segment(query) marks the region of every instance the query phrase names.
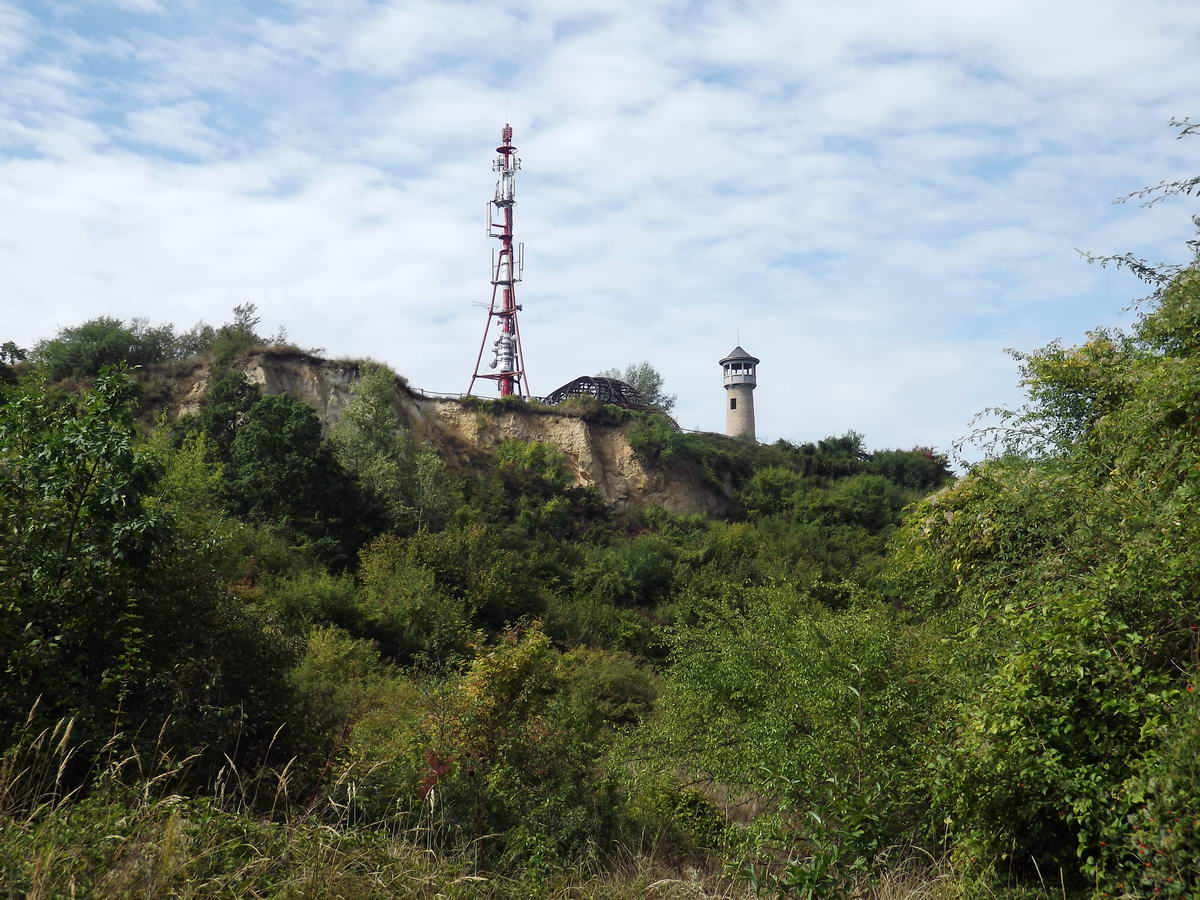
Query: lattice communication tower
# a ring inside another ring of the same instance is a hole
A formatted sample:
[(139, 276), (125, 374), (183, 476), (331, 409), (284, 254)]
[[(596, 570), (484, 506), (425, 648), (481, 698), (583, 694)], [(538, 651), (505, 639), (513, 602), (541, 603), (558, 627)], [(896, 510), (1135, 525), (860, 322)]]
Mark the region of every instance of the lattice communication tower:
[[(521, 280), (524, 268), (524, 246), (513, 242), (513, 211), (516, 201), (516, 173), (521, 169), (521, 162), (512, 143), (512, 126), (506, 124), (502, 131), (502, 145), (496, 148), (497, 155), (492, 167), (498, 174), (494, 199), (486, 204), (486, 229), (488, 236), (500, 240), (499, 250), (493, 249), (491, 271), (492, 296), (486, 324), (468, 394), (472, 392), (478, 379), (487, 379), (497, 381), (500, 397), (514, 395), (526, 398), (531, 397), (527, 381), (517, 313), (523, 308), (516, 302), (516, 286)], [(496, 335), (492, 343), (492, 358), (488, 365), (492, 371), (481, 371), (484, 352), (491, 334)]]

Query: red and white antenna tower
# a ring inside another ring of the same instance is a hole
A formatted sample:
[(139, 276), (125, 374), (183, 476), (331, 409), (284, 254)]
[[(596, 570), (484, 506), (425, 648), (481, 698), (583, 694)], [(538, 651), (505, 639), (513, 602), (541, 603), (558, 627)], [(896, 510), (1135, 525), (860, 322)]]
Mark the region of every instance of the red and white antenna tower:
[[(500, 240), (500, 249), (492, 253), (492, 298), (477, 360), (468, 394), (472, 392), (478, 378), (498, 381), (500, 396), (530, 396), (526, 375), (517, 314), (521, 307), (516, 301), (515, 286), (520, 282), (524, 267), (524, 245), (513, 243), (513, 208), (515, 204), (515, 177), (522, 165), (512, 141), (512, 127), (506, 123), (492, 168), (498, 173), (494, 199), (486, 204), (487, 234)], [(497, 326), (493, 343), (493, 357), (488, 367), (495, 372), (481, 372), (482, 359), (493, 324)]]

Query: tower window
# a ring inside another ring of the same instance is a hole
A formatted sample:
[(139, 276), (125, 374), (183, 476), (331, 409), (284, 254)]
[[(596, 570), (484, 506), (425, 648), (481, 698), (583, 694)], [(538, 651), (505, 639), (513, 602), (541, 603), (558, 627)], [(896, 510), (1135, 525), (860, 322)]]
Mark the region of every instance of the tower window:
[(736, 410), (737, 406), (737, 397), (730, 397), (730, 410)]

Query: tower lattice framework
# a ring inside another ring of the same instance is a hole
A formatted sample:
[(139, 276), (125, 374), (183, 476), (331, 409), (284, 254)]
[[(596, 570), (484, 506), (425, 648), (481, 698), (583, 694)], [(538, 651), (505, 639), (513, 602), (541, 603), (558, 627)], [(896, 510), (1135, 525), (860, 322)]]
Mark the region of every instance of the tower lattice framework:
[[(486, 229), (488, 236), (500, 240), (500, 249), (493, 251), (491, 271), (492, 296), (484, 331), (468, 393), (472, 393), (478, 379), (497, 381), (500, 396), (530, 397), (518, 319), (521, 308), (516, 299), (516, 285), (520, 282), (524, 267), (524, 244), (514, 244), (513, 212), (516, 202), (516, 173), (521, 169), (521, 161), (512, 142), (512, 126), (506, 123), (502, 131), (502, 144), (497, 148), (493, 168), (497, 173), (495, 197), (486, 204)], [(494, 334), (492, 356), (487, 368), (496, 371), (480, 371), (489, 337)]]

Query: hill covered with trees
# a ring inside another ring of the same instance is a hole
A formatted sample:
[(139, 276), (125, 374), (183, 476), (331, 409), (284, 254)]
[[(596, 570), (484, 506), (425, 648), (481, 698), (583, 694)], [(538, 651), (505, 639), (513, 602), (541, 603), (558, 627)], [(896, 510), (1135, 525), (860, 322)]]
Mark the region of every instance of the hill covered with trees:
[[(674, 515), (652, 508), (619, 514), (571, 477), (560, 450), (548, 442), (505, 440), (470, 472), (454, 468), (404, 426), (388, 396), (395, 374), (367, 365), (334, 428), (289, 395), (262, 395), (231, 363), (259, 337), (251, 308), (209, 333), (96, 319), (25, 351), (6, 345), (0, 404), (0, 747), (0, 879), (8, 891), (40, 895), (605, 896), (1194, 896), (1200, 888), (1200, 702), (1195, 693), (1200, 637), (1200, 265), (1141, 271), (1155, 286), (1136, 325), (1020, 357), (1028, 404), (999, 414), (990, 456), (954, 481), (944, 458), (926, 449), (867, 451), (859, 434), (766, 446), (679, 433), (653, 412), (629, 420), (630, 443), (649, 465), (692, 465), (730, 484), (738, 511), (725, 519)], [(142, 430), (137, 383), (124, 364), (208, 353), (219, 370), (196, 415)]]

